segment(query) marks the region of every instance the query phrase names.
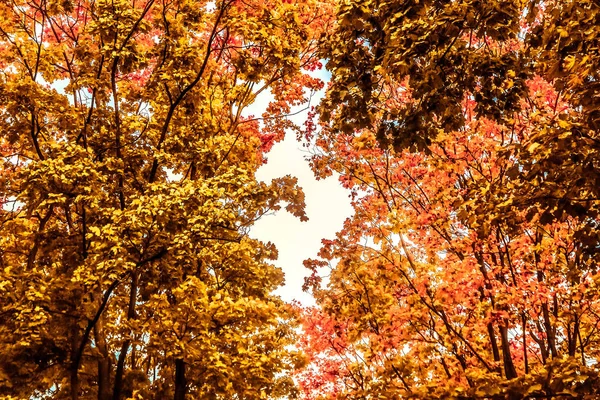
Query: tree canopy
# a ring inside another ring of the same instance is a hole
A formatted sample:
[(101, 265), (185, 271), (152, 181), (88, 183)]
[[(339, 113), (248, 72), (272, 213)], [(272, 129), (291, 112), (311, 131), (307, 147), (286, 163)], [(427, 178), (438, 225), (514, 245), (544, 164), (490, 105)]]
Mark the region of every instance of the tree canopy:
[[(596, 1), (440, 0), (242, 0), (6, 0), (0, 2), (0, 394), (7, 399), (333, 399), (450, 399), (597, 398), (600, 394), (600, 273), (598, 266), (600, 195), (600, 4)], [(317, 179), (336, 173), (351, 197), (354, 211), (335, 238), (325, 238), (319, 255), (304, 262), (310, 273), (304, 285), (317, 301), (311, 308), (285, 302), (272, 292), (284, 282), (275, 247), (247, 235), (258, 218), (283, 207), (302, 221), (306, 219), (304, 194), (295, 177), (285, 176), (266, 184), (255, 177), (271, 148), (291, 130), (312, 152), (309, 160)], [(323, 101), (309, 112), (304, 128), (288, 119), (325, 84), (312, 73), (324, 66), (330, 72)], [(249, 115), (248, 108), (265, 92), (272, 96), (262, 116)]]
[(338, 172), (344, 185), (352, 191), (355, 212), (334, 240), (324, 240), (320, 258), (305, 262), (314, 273), (307, 283), (317, 299), (317, 306), (305, 310), (303, 346), (312, 360), (298, 378), (306, 398), (470, 398), (501, 399), (540, 398), (596, 398), (598, 394), (598, 203), (598, 33), (600, 6), (595, 2), (549, 1), (372, 1), (341, 1), (336, 12), (336, 27), (323, 43), (323, 55), (332, 74), (326, 97), (320, 106), (321, 123), (311, 164), (319, 177)]
[[(326, 22), (324, 9), (317, 2), (207, 1), (86, 1), (19, 0), (0, 3), (0, 121), (2, 156), (0, 171), (0, 394), (9, 398), (105, 399), (274, 398), (293, 394), (294, 386), (288, 372), (303, 363), (297, 349), (290, 347), (295, 337), (293, 312), (272, 291), (283, 283), (283, 272), (271, 264), (278, 254), (273, 245), (247, 237), (254, 220), (286, 203), (286, 210), (305, 220), (303, 193), (292, 176), (283, 177), (268, 184), (257, 181), (254, 173), (265, 161), (264, 155), (291, 125), (285, 115), (323, 84), (306, 73), (317, 65), (315, 39)], [(254, 117), (244, 111), (265, 90), (274, 96), (263, 116)]]

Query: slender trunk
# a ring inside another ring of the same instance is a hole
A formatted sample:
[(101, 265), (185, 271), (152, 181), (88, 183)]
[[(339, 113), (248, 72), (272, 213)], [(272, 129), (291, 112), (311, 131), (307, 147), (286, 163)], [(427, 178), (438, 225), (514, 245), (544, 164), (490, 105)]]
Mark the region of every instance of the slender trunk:
[(77, 400), (79, 395), (79, 388), (78, 371), (74, 369), (73, 368), (71, 372), (70, 383), (70, 396), (71, 400)]
[(546, 301), (542, 305), (542, 311), (544, 322), (544, 326), (546, 333), (548, 344), (552, 357), (555, 358), (559, 355), (558, 354), (555, 342), (555, 338), (550, 316), (548, 304)]
[(488, 322), (487, 326), (488, 334), (492, 349), (494, 359), (495, 363), (500, 361), (500, 355), (499, 350), (494, 331), (493, 324)]
[(94, 339), (101, 356), (97, 361), (98, 381), (98, 400), (110, 400), (110, 360), (103, 327), (102, 316), (98, 321), (94, 328)]
[(113, 400), (120, 400), (122, 388), (123, 380), (124, 367), (126, 356), (129, 350), (130, 340), (128, 339), (123, 342), (123, 343), (120, 351), (116, 369), (114, 386), (113, 393)]
[(573, 356), (575, 352), (575, 349), (576, 339), (574, 335), (574, 329), (572, 333), (569, 321), (566, 326), (567, 342), (567, 348), (569, 356)]
[(572, 335), (572, 337), (569, 343), (569, 355), (571, 356), (575, 356), (577, 347), (577, 339), (579, 332), (579, 327), (580, 323), (579, 316), (575, 314), (573, 331), (571, 337)]
[[(71, 368), (70, 381), (70, 400), (77, 400), (79, 397), (79, 380), (78, 378), (79, 362), (73, 361)], [(78, 327), (75, 323), (72, 328), (72, 334), (71, 349), (72, 357), (77, 357), (77, 355), (79, 344), (79, 334)]]
[(97, 364), (98, 372), (98, 400), (110, 400), (110, 361), (108, 357), (104, 357), (98, 361), (98, 366)]
[[(133, 369), (137, 369), (137, 360), (136, 345), (134, 344), (131, 350), (131, 368)], [(134, 343), (137, 341), (137, 335), (134, 335)]]
[(529, 374), (528, 355), (527, 346), (526, 325), (526, 317), (524, 313), (522, 315), (522, 332), (523, 348), (523, 352), (524, 364), (525, 374)]
[[(551, 323), (550, 319), (550, 315), (547, 300), (542, 305), (542, 313), (544, 321), (544, 329), (547, 337), (548, 347), (553, 358), (557, 357), (558, 353), (556, 347), (554, 334)], [(540, 261), (540, 256), (536, 250), (534, 254), (535, 258), (535, 263), (537, 271), (537, 278), (538, 282), (542, 283), (545, 277), (543, 271), (538, 268), (538, 265)], [(542, 238), (542, 234), (538, 231), (536, 234), (536, 245), (541, 242)]]
[(586, 365), (585, 358), (585, 347), (581, 336), (581, 332), (580, 329), (577, 329), (577, 336), (579, 340), (580, 346), (581, 357), (581, 361), (582, 365)]
[[(480, 271), (484, 279), (485, 284), (485, 288), (489, 291), (489, 299), (491, 304), (493, 308), (495, 308), (495, 304), (491, 289), (492, 289), (487, 272), (484, 261), (482, 253), (477, 253), (476, 256), (479, 266)], [(500, 362), (500, 354), (494, 330), (493, 324), (491, 322), (487, 324), (487, 329), (490, 343), (492, 347), (493, 357), (495, 362)], [(486, 297), (483, 287), (479, 289), (480, 291), (480, 299), (483, 303)], [(492, 253), (493, 262), (496, 263), (496, 256)], [(499, 367), (494, 369), (499, 373), (501, 372)]]
[(446, 362), (445, 361), (443, 355), (440, 354), (440, 360), (445, 372), (448, 379), (451, 379), (452, 377), (452, 376)]
[(517, 377), (517, 373), (513, 362), (510, 350), (510, 345), (508, 337), (508, 330), (507, 326), (500, 326), (501, 339), (502, 347), (503, 358), (504, 368), (505, 375), (507, 379), (513, 379)]
[[(537, 343), (540, 350), (540, 354), (542, 359), (542, 363), (545, 365), (547, 361), (548, 356), (548, 350), (546, 346), (546, 344), (543, 338), (542, 337), (538, 337), (533, 334), (531, 331), (531, 335), (534, 341)], [(540, 334), (544, 332), (544, 330), (540, 324), (536, 319), (535, 323), (537, 330)]]
[[(113, 400), (120, 400), (122, 390), (123, 378), (126, 357), (131, 343), (131, 341), (128, 337), (123, 343), (119, 355), (115, 376), (113, 394)], [(135, 307), (137, 299), (137, 289), (138, 277), (135, 271), (132, 276), (127, 317), (128, 320), (136, 318), (136, 314)]]
[(187, 389), (187, 383), (185, 375), (185, 363), (183, 359), (176, 359), (175, 362), (176, 371), (175, 372), (175, 389), (174, 400), (185, 400), (185, 397)]

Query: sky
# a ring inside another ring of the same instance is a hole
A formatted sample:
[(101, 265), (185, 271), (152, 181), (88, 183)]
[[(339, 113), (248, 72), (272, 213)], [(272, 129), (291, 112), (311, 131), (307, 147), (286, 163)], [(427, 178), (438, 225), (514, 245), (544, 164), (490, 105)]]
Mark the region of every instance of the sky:
[[(257, 174), (258, 179), (267, 182), (274, 178), (289, 174), (298, 178), (298, 183), (305, 192), (306, 213), (310, 221), (302, 222), (283, 209), (272, 215), (263, 216), (250, 231), (250, 236), (274, 243), (278, 249), (279, 257), (275, 264), (285, 272), (285, 285), (275, 292), (287, 301), (297, 300), (305, 305), (315, 304), (312, 296), (302, 291), (303, 280), (310, 272), (302, 264), (306, 258), (316, 258), (323, 238), (334, 238), (336, 232), (342, 229), (344, 220), (352, 214), (348, 190), (344, 189), (339, 182), (337, 175), (321, 180), (316, 180), (306, 158), (309, 154), (296, 139), (295, 133), (288, 133), (283, 141), (275, 145), (268, 154), (268, 162), (260, 168)], [(268, 103), (270, 96), (261, 94), (255, 103), (246, 110), (246, 115), (260, 115)], [(302, 124), (307, 116), (307, 111), (290, 117), (297, 124)], [(311, 98), (314, 106), (323, 95), (321, 91)], [(323, 70), (321, 79), (328, 79)]]
[(294, 134), (288, 134), (283, 142), (276, 144), (269, 154), (267, 164), (258, 171), (257, 178), (267, 182), (274, 178), (289, 174), (298, 178), (298, 182), (305, 192), (306, 211), (309, 221), (303, 222), (283, 209), (272, 215), (268, 215), (260, 219), (251, 230), (250, 235), (263, 241), (271, 241), (277, 246), (279, 257), (275, 264), (283, 269), (285, 276), (285, 285), (276, 292), (286, 301), (297, 300), (306, 305), (315, 303), (310, 295), (302, 292), (302, 286), (309, 271), (302, 264), (303, 260), (316, 257), (321, 245), (321, 239), (334, 237), (336, 232), (342, 229), (344, 220), (352, 214), (348, 191), (344, 189), (334, 176), (317, 181), (305, 159), (307, 153), (296, 140)]

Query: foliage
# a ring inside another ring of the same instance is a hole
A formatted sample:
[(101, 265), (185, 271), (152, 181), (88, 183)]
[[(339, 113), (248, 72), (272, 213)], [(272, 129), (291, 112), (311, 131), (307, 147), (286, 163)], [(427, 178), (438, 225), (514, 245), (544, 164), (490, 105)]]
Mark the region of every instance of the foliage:
[(318, 176), (339, 172), (342, 183), (352, 191), (355, 213), (334, 240), (324, 240), (319, 259), (305, 262), (314, 273), (307, 283), (317, 299), (317, 307), (305, 310), (302, 346), (310, 355), (309, 367), (297, 376), (306, 398), (479, 398), (502, 399), (565, 397), (595, 399), (598, 395), (598, 333), (600, 297), (598, 267), (598, 91), (598, 21), (600, 10), (597, 2), (441, 1), (340, 1), (336, 29), (323, 42), (332, 76), (326, 97), (320, 108), (322, 131), (316, 135), (316, 151), (311, 161)]
[[(335, 240), (324, 240), (319, 260), (306, 262), (314, 273), (309, 282), (319, 306), (305, 312), (303, 347), (311, 356), (310, 368), (299, 376), (307, 398), (440, 398), (521, 398), (527, 396), (562, 396), (597, 395), (599, 338), (600, 274), (576, 234), (587, 222), (574, 217), (544, 222), (540, 213), (531, 219), (527, 212), (512, 206), (510, 176), (518, 166), (517, 156), (505, 157), (510, 141), (525, 140), (533, 131), (529, 118), (534, 108), (523, 107), (516, 130), (485, 119), (472, 119), (464, 130), (438, 135), (428, 154), (378, 149), (374, 133), (364, 130), (360, 136), (338, 134), (333, 138), (321, 138), (322, 153), (312, 160), (325, 173), (329, 168), (340, 172), (346, 185), (353, 190), (355, 213)], [(554, 100), (551, 88), (541, 80), (529, 82), (532, 95)], [(330, 271), (324, 286), (319, 269), (328, 266)]]
[[(529, 80), (542, 77), (555, 88), (557, 102), (564, 101), (570, 106), (548, 116), (540, 113), (532, 113), (536, 133), (515, 145), (518, 149), (522, 179), (515, 179), (515, 204), (522, 208), (544, 209), (547, 219), (561, 219), (564, 215), (598, 217), (598, 172), (600, 100), (599, 91), (600, 5), (593, 1), (578, 2), (558, 0), (548, 2), (507, 0), (489, 1), (371, 1), (340, 1), (337, 16), (337, 29), (324, 42), (323, 53), (328, 59), (327, 67), (332, 73), (331, 85), (320, 109), (326, 128), (346, 133), (365, 128), (372, 130), (383, 147), (420, 149), (425, 151), (440, 131), (450, 132), (464, 127), (467, 121), (463, 107), (465, 99), (475, 100), (475, 114), (509, 126), (516, 124), (515, 115), (526, 101), (532, 107), (537, 107), (538, 100), (531, 97), (526, 85)], [(580, 232), (580, 239), (593, 248), (600, 238), (590, 228)]]
[[(600, 272), (598, 268), (600, 80), (600, 6), (597, 1), (443, 0), (244, 1), (136, 0), (13, 0), (0, 2), (0, 206), (0, 395), (9, 398), (260, 399), (297, 395), (290, 371), (303, 365), (302, 349), (311, 362), (295, 375), (304, 398), (470, 398), (503, 399), (600, 396)], [(303, 133), (285, 117), (323, 85), (306, 72), (319, 67), (322, 56), (333, 76), (319, 111), (322, 129), (307, 120), (305, 136), (316, 145), (311, 164), (319, 178), (337, 171), (343, 185), (351, 191), (355, 212), (334, 240), (324, 240), (319, 259), (305, 261), (313, 273), (306, 283), (318, 304), (302, 311), (303, 336), (297, 337), (296, 310), (271, 293), (283, 282), (283, 273), (269, 262), (278, 256), (275, 247), (246, 235), (257, 218), (282, 206), (304, 220), (304, 194), (290, 176), (265, 184), (254, 177), (270, 148), (290, 129)], [(246, 110), (263, 91), (274, 96), (262, 117), (248, 116)], [(328, 19), (336, 6), (335, 23)]]
[[(295, 179), (287, 176), (267, 184), (256, 181), (255, 172), (264, 161), (264, 154), (291, 126), (285, 115), (322, 84), (302, 71), (316, 68), (315, 37), (324, 24), (325, 9), (316, 2), (263, 1), (115, 0), (20, 0), (0, 2), (0, 120), (2, 161), (0, 171), (0, 395), (15, 398), (121, 399), (126, 398), (274, 398), (294, 394), (294, 384), (284, 373), (303, 362), (297, 351), (289, 346), (295, 340), (293, 311), (271, 292), (283, 282), (283, 272), (269, 263), (278, 255), (273, 245), (248, 238), (247, 231), (256, 219), (287, 201), (287, 210), (304, 220), (304, 196)], [(244, 115), (244, 110), (265, 90), (275, 97), (261, 118)]]

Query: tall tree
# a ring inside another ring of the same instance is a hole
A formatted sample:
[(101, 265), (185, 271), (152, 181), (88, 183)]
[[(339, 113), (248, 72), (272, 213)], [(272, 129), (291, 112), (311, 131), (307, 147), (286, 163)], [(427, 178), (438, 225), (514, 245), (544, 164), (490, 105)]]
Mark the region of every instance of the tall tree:
[(325, 240), (320, 259), (306, 262), (314, 272), (307, 285), (317, 297), (317, 308), (306, 310), (303, 346), (311, 355), (310, 367), (298, 376), (307, 398), (504, 398), (598, 396), (598, 358), (598, 191), (597, 66), (599, 5), (592, 2), (371, 1), (339, 2), (336, 28), (323, 42), (332, 76), (326, 99), (321, 106), (322, 130), (316, 134), (316, 153), (311, 163), (321, 177), (335, 170), (353, 194), (355, 211), (335, 240)]
[[(593, 1), (576, 2), (559, 0), (546, 2), (506, 0), (488, 1), (402, 1), (371, 0), (339, 2), (337, 14), (337, 27), (325, 41), (323, 54), (332, 73), (331, 86), (320, 110), (327, 128), (345, 132), (368, 128), (375, 132), (378, 140), (384, 147), (426, 149), (438, 132), (462, 129), (466, 122), (462, 105), (465, 98), (474, 98), (476, 115), (512, 126), (523, 101), (535, 104), (527, 89), (527, 80), (540, 76), (552, 84), (559, 100), (568, 102), (570, 111), (553, 114), (550, 119), (535, 121), (537, 133), (518, 143), (524, 181), (515, 182), (520, 188), (517, 204), (524, 208), (539, 202), (549, 218), (559, 218), (563, 215), (582, 216), (598, 217), (598, 136), (600, 100), (598, 96), (600, 32), (600, 5)], [(581, 231), (581, 239), (593, 248), (598, 235)], [(397, 91), (406, 91), (406, 101), (393, 101)], [(555, 182), (564, 182), (561, 193), (556, 191)], [(536, 187), (529, 182), (540, 182)]]
[[(302, 361), (290, 346), (294, 339), (294, 314), (272, 291), (283, 282), (283, 273), (269, 262), (277, 256), (274, 246), (247, 237), (248, 229), (258, 217), (287, 201), (287, 210), (304, 220), (303, 193), (290, 176), (265, 184), (256, 180), (255, 172), (264, 161), (264, 154), (290, 125), (286, 117), (292, 107), (306, 103), (308, 94), (321, 84), (303, 71), (316, 67), (315, 40), (323, 26), (325, 8), (315, 2), (112, 0), (87, 1), (16, 0), (0, 2), (0, 120), (2, 160), (0, 172), (0, 394), (17, 398), (96, 399), (151, 398), (275, 398), (293, 393), (293, 382), (284, 373)], [(244, 114), (262, 91), (270, 91), (274, 98), (260, 119)]]
[(366, 129), (359, 135), (339, 135), (318, 138), (322, 153), (315, 156), (312, 162), (321, 174), (338, 171), (345, 185), (353, 191), (355, 213), (334, 240), (324, 240), (319, 259), (305, 263), (314, 271), (307, 285), (317, 298), (317, 307), (305, 310), (303, 347), (312, 361), (298, 377), (307, 399), (330, 398), (512, 398), (598, 395), (599, 319), (600, 298), (598, 270), (576, 234), (590, 221), (574, 217), (544, 222), (542, 211), (532, 218), (527, 210), (511, 207), (512, 176), (519, 167), (518, 153), (507, 154), (510, 141), (525, 140), (537, 130), (530, 120), (533, 113), (553, 114), (556, 95), (550, 85), (540, 79), (528, 83), (533, 98), (541, 99), (536, 107), (524, 108), (515, 127), (507, 127), (485, 119), (472, 119), (474, 102), (464, 104), (468, 123), (464, 130), (439, 134), (426, 153), (378, 149), (375, 133)]

